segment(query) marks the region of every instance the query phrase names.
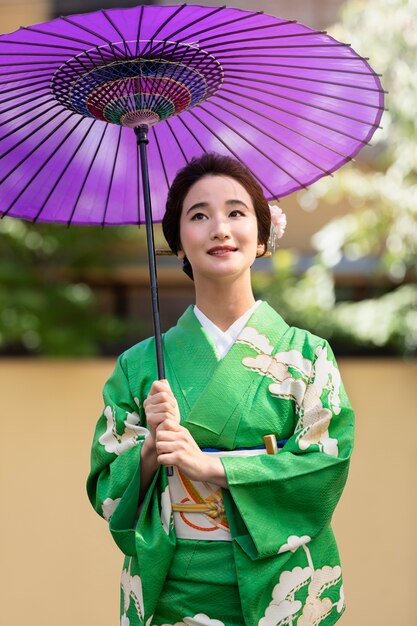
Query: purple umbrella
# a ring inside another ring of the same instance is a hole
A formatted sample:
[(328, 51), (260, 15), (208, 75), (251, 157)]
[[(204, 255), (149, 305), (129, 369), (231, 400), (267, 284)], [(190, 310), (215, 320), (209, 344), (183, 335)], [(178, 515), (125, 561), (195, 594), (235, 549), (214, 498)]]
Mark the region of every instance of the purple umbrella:
[(148, 245), (159, 376), (164, 377), (159, 322), (150, 198), (153, 204), (153, 220), (161, 221), (168, 188), (177, 170), (203, 151), (215, 151), (235, 157), (247, 165), (270, 199), (282, 197), (335, 171), (361, 150), (378, 127), (383, 110), (383, 91), (377, 74), (350, 46), (293, 21), (238, 9), (180, 4), (175, 6), (144, 6), (63, 17), (0, 37), (0, 215), (34, 221), (110, 225), (147, 223)]

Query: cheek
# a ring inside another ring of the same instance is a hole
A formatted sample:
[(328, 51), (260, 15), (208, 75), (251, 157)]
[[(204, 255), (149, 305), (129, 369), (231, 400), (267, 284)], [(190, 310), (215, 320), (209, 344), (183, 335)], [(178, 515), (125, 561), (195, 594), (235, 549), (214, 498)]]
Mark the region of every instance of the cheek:
[(181, 248), (185, 253), (192, 247), (197, 235), (195, 227), (193, 229), (193, 223), (186, 222), (184, 223), (180, 223), (180, 230), (179, 232)]

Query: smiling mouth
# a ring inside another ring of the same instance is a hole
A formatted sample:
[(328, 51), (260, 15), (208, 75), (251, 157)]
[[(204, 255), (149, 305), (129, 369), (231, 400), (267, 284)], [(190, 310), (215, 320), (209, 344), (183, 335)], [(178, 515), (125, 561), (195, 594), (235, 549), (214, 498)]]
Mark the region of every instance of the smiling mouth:
[(237, 251), (237, 248), (231, 247), (215, 247), (217, 248), (213, 248), (208, 251), (208, 254), (213, 255), (221, 255), (226, 254), (230, 252), (234, 252)]

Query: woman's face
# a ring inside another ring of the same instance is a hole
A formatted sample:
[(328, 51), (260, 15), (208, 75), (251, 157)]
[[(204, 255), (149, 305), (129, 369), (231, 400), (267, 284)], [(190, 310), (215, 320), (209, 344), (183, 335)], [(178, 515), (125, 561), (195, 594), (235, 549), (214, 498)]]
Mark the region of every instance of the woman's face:
[(195, 281), (202, 277), (218, 280), (237, 278), (248, 272), (256, 257), (257, 252), (263, 251), (263, 246), (258, 246), (258, 228), (255, 210), (250, 196), (243, 186), (234, 179), (226, 176), (207, 175), (195, 183), (190, 189), (184, 200), (180, 221), (180, 231), (181, 249), (178, 253), (179, 258), (187, 257), (192, 267)]

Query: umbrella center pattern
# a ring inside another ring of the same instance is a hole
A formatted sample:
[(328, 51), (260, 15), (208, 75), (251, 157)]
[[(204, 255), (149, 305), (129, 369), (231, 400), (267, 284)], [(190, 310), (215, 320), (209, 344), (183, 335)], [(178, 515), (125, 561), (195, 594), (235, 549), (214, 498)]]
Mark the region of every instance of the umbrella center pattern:
[(129, 49), (134, 42), (125, 41), (88, 50), (66, 61), (55, 73), (51, 82), (52, 93), (63, 106), (84, 116), (91, 117), (107, 122), (133, 128), (141, 124), (151, 125), (176, 115), (199, 104), (214, 94), (223, 82), (223, 69), (214, 57), (194, 44), (185, 44), (162, 41), (141, 41), (142, 52), (132, 56)]

